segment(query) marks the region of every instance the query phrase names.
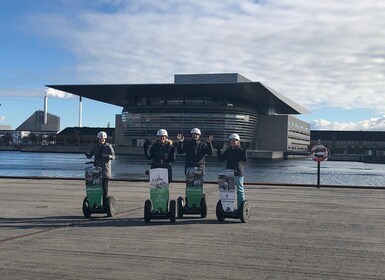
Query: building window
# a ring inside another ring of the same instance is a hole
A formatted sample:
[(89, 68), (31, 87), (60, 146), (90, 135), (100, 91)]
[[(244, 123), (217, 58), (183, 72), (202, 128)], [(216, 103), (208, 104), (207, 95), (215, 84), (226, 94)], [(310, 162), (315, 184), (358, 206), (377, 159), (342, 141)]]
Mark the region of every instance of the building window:
[(183, 98), (177, 97), (168, 97), (167, 100), (167, 105), (176, 106), (182, 106), (183, 104)]
[(204, 102), (202, 98), (198, 97), (186, 97), (185, 100), (185, 105), (194, 106), (194, 105), (198, 105), (202, 106)]
[(135, 105), (139, 106), (143, 106), (147, 105), (147, 97), (136, 97), (135, 101)]
[(165, 103), (165, 98), (161, 97), (151, 97), (150, 100), (150, 105), (164, 105)]

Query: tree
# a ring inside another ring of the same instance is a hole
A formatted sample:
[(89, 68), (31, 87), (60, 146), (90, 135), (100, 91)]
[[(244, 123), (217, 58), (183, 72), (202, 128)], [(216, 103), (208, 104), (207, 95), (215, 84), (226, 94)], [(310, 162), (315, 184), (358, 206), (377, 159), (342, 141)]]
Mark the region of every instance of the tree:
[(29, 141), (34, 144), (36, 144), (38, 140), (38, 138), (36, 134), (32, 132), (31, 132), (28, 137), (29, 137)]
[(2, 136), (3, 144), (8, 145), (13, 141), (13, 138), (11, 134), (9, 133), (4, 133), (6, 134)]

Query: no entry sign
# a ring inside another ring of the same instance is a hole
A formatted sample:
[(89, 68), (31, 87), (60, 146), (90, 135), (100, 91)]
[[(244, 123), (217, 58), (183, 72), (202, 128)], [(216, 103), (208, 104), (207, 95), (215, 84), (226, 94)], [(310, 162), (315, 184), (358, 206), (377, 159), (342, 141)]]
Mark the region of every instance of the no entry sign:
[(320, 162), (326, 160), (328, 160), (327, 159), (329, 155), (329, 149), (322, 145), (315, 145), (311, 150), (311, 156), (314, 161)]

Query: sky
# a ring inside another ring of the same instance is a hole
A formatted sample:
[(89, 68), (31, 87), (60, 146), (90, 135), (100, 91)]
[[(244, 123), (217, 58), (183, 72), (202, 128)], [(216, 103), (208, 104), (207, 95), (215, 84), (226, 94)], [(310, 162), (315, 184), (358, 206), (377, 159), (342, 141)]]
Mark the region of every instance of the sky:
[[(320, 1), (298, 0), (136, 0), (14, 0), (0, 2), (0, 126), (9, 124), (13, 130), (36, 111), (44, 109), (44, 96), (48, 92), (48, 112), (61, 118), (61, 128), (79, 126), (79, 97), (50, 90), (44, 85), (55, 84), (127, 84), (173, 83), (174, 74), (220, 73), (238, 73), (255, 82), (261, 82), (307, 109), (309, 113), (296, 117), (310, 123), (311, 130), (385, 130), (385, 1), (379, 0), (324, 0)], [(115, 115), (121, 113), (123, 108), (83, 98), (83, 126), (98, 127), (115, 126)]]

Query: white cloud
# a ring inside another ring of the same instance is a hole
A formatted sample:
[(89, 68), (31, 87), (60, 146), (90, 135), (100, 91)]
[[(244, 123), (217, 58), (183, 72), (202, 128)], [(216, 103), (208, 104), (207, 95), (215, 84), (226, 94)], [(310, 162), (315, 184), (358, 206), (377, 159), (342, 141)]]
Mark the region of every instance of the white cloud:
[(14, 88), (0, 88), (1, 95), (9, 97), (21, 97), (25, 98), (38, 97), (43, 97), (44, 95), (48, 95), (53, 97), (62, 98), (71, 98), (75, 97), (72, 94), (50, 88), (44, 90), (43, 88), (24, 88), (16, 87)]
[(356, 123), (354, 122), (333, 122), (322, 119), (318, 120), (312, 120), (310, 124), (312, 130), (352, 130), (350, 131), (359, 130), (371, 130), (376, 131), (385, 130), (385, 116), (381, 117), (383, 118), (371, 118), (366, 120), (362, 120)]
[(27, 98), (39, 96), (43, 96), (44, 94), (44, 90), (42, 89), (33, 88), (29, 87), (24, 88), (18, 87), (16, 86), (15, 88), (11, 88), (11, 87), (4, 88), (0, 87), (0, 93), (1, 96), (10, 97), (22, 97)]
[(47, 96), (50, 96), (60, 98), (70, 98), (75, 97), (72, 94), (58, 90), (51, 88), (47, 88), (45, 92)]
[[(76, 2), (61, 3), (60, 11), (36, 14), (29, 17), (29, 22), (26, 26), (35, 28), (35, 33), (48, 38), (52, 44), (71, 51), (78, 60), (71, 78), (82, 83), (161, 83), (172, 82), (174, 73), (191, 73), (237, 72), (254, 81), (260, 81), (310, 110), (321, 106), (345, 109), (369, 109), (376, 115), (385, 115), (384, 91), (385, 85), (385, 30), (385, 1), (335, 0), (314, 1), (298, 0), (289, 1), (279, 0), (221, 0), (205, 1), (183, 0), (145, 1), (136, 0), (128, 1), (103, 0), (85, 4), (76, 4), (76, 11), (71, 8)], [(372, 119), (355, 123), (329, 122), (322, 120), (316, 121), (311, 125), (336, 129), (360, 129), (385, 128), (382, 123)], [(71, 9), (71, 15), (63, 10)], [(108, 12), (101, 8), (109, 6)]]
[(45, 26), (52, 36), (56, 35), (61, 38), (80, 60), (77, 70), (81, 81), (103, 83), (137, 83), (172, 82), (173, 73), (238, 72), (255, 81), (262, 81), (293, 100), (301, 100), (301, 105), (311, 107), (317, 102), (346, 109), (374, 107), (379, 112), (385, 112), (385, 105), (380, 102), (385, 83), (383, 70), (385, 65), (384, 56), (385, 19), (383, 15), (385, 1), (324, 1), (310, 4), (306, 1), (175, 1), (134, 1), (120, 2), (120, 9), (114, 13), (80, 12), (69, 19), (55, 14), (39, 18), (38, 22), (55, 22), (60, 25), (61, 32), (57, 34), (57, 25), (49, 24)]
[(0, 122), (4, 122), (6, 118), (4, 117), (6, 116), (0, 116)]

